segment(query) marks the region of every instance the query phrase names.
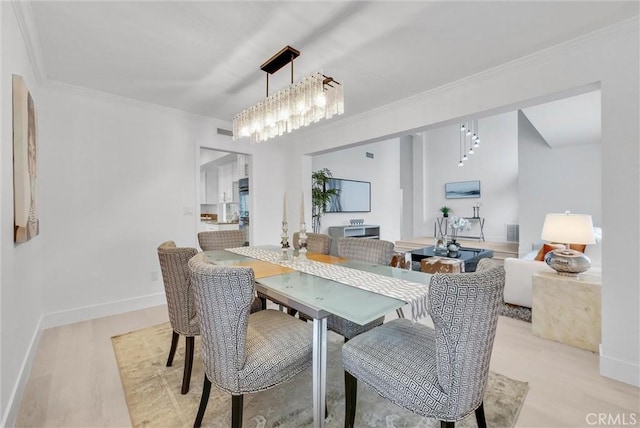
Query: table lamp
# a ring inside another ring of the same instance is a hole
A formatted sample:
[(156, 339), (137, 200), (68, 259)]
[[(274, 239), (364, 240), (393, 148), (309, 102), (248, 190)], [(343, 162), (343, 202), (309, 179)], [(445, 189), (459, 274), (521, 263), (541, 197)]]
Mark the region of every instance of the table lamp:
[(571, 276), (575, 276), (589, 269), (591, 265), (590, 259), (581, 252), (570, 249), (570, 244), (595, 244), (595, 240), (591, 215), (581, 214), (572, 214), (568, 211), (564, 213), (550, 213), (546, 215), (540, 239), (565, 244), (566, 249), (558, 249), (548, 252), (545, 257), (545, 262), (560, 275)]

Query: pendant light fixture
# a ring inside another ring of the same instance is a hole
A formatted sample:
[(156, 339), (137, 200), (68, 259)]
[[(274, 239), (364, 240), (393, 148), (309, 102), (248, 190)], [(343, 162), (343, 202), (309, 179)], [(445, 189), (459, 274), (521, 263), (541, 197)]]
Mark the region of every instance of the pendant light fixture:
[[(459, 137), (460, 160), (457, 166), (464, 166), (464, 162), (468, 160), (468, 155), (474, 154), (476, 149), (480, 146), (480, 140), (478, 128), (478, 120), (469, 120), (459, 124)], [(467, 142), (469, 147), (467, 148)]]
[[(238, 114), (233, 119), (233, 139), (237, 140), (244, 137), (250, 137), (253, 143), (261, 142), (274, 137), (279, 136), (323, 119), (328, 119), (344, 113), (344, 99), (343, 86), (331, 77), (318, 72), (294, 84), (293, 77), (293, 60), (299, 56), (300, 52), (290, 46), (286, 46), (261, 66), (261, 70), (266, 71), (266, 98)], [(289, 63), (291, 64), (291, 85), (287, 88), (269, 96), (269, 74), (273, 74)]]

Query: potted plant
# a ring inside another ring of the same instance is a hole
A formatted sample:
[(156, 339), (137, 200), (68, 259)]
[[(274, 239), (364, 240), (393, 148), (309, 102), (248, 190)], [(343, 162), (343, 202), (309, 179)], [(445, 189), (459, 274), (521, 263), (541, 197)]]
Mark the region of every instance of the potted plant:
[(443, 217), (448, 217), (450, 211), (452, 211), (451, 208), (447, 207), (448, 206), (444, 206), (440, 208), (440, 210), (442, 213)]
[(327, 183), (330, 178), (332, 178), (331, 170), (324, 168), (317, 171), (312, 172), (312, 225), (314, 233), (320, 233), (321, 217), (326, 211), (326, 206), (332, 197), (338, 195), (338, 189), (327, 188)]

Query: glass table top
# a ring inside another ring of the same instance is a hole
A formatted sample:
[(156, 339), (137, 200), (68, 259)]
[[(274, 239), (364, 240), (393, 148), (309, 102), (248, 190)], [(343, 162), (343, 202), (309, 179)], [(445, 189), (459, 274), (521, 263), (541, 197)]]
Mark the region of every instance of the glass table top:
[[(404, 301), (351, 286), (310, 274), (295, 271), (256, 279), (258, 290), (275, 299), (314, 318), (321, 318), (334, 314), (362, 325), (405, 305)], [(408, 280), (424, 283), (424, 279), (420, 281), (411, 275), (411, 271), (406, 271), (385, 266), (378, 266), (357, 262), (347, 262), (341, 265), (352, 268), (388, 276), (393, 276)], [(206, 251), (205, 254), (209, 261), (217, 265), (230, 266), (256, 259), (225, 251)], [(415, 272), (424, 278), (426, 274)]]

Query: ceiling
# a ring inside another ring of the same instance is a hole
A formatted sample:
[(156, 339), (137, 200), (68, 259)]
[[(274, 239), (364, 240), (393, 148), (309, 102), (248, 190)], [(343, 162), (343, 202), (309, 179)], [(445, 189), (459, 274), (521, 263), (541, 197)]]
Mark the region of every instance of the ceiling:
[[(229, 121), (234, 115), (265, 96), (265, 74), (259, 66), (287, 44), (302, 52), (294, 64), (295, 81), (319, 70), (345, 84), (345, 118), (451, 82), (638, 15), (639, 3), (607, 1), (460, 2), (456, 1), (369, 2), (321, 1), (273, 2), (265, 1), (163, 1), (125, 2), (103, 1), (44, 1), (31, 3), (35, 44), (44, 78)], [(283, 69), (270, 78), (271, 93), (288, 86), (290, 77), (289, 69)]]

